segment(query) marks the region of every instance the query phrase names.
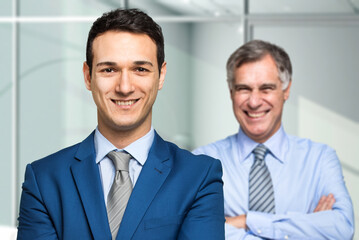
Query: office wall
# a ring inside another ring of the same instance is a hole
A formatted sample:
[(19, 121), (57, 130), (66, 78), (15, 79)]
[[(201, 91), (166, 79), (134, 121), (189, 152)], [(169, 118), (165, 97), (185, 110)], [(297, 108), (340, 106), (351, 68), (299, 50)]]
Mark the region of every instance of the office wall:
[(235, 22), (205, 23), (196, 23), (192, 24), (191, 33), (192, 64), (191, 85), (192, 109), (190, 117), (191, 121), (192, 143), (193, 148), (218, 140), (237, 131), (238, 126), (233, 115), (229, 92), (226, 80), (226, 62), (230, 54), (243, 43), (243, 33), (240, 20)]

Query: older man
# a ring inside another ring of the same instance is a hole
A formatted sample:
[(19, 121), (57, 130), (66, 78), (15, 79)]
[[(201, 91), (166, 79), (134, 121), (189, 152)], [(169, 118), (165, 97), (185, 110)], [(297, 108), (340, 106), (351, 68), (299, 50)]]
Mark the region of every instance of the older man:
[(285, 101), (289, 98), (291, 83), (292, 68), (289, 56), (283, 49), (275, 45), (264, 41), (254, 40), (245, 44), (234, 52), (230, 57), (227, 63), (227, 78), (235, 116), (240, 126), (239, 133), (195, 150), (196, 154), (206, 154), (221, 160), (223, 168), (226, 226), (226, 240), (250, 239), (352, 239), (354, 229), (352, 203), (344, 182), (340, 163), (334, 150), (326, 145), (314, 142), (310, 140), (287, 135), (282, 125), (282, 114)]

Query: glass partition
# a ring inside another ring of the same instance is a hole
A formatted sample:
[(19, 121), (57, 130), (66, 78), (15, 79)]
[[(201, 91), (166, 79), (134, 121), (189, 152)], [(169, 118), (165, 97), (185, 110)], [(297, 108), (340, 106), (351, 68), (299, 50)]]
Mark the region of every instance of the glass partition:
[(11, 24), (0, 24), (0, 37), (2, 35), (0, 47), (0, 70), (1, 74), (0, 87), (0, 115), (1, 113), (0, 122), (0, 150), (1, 154), (0, 167), (0, 220), (0, 225), (5, 224), (9, 224), (11, 220), (11, 213), (12, 207), (11, 197), (13, 194), (13, 178), (14, 180), (12, 165), (12, 131), (13, 127), (12, 118), (12, 96), (13, 98), (12, 78), (12, 28)]

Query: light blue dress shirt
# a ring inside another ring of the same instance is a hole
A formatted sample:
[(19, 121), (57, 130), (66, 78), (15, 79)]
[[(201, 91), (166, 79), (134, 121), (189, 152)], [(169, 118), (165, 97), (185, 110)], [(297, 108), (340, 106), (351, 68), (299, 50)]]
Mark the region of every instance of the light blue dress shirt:
[[(272, 178), (275, 195), (275, 206), (276, 214), (248, 211), (248, 180), (250, 169), (254, 160), (253, 149), (259, 144), (252, 140), (240, 129), (238, 133), (216, 142), (199, 148), (193, 151), (196, 154), (205, 154), (221, 160), (223, 169), (225, 215), (230, 217), (247, 214), (246, 224), (249, 230), (239, 229), (226, 223), (226, 240), (253, 239), (339, 239), (343, 240), (352, 238), (354, 230), (354, 220), (352, 203), (344, 182), (340, 163), (335, 151), (327, 145), (316, 143), (310, 140), (287, 135), (282, 126), (264, 145), (270, 150), (265, 159)], [(313, 213), (321, 196), (333, 193), (336, 201), (332, 210)]]
[(107, 156), (108, 153), (114, 150), (123, 151), (123, 150), (129, 153), (132, 157), (129, 163), (129, 174), (134, 188), (143, 166), (147, 160), (148, 154), (153, 142), (154, 138), (154, 130), (151, 126), (151, 130), (144, 136), (129, 145), (123, 149), (118, 149), (101, 134), (97, 127), (95, 131), (94, 142), (96, 154), (96, 162), (98, 165), (102, 182), (104, 197), (106, 205), (107, 203), (107, 196), (109, 192), (112, 185), (115, 174), (115, 168), (112, 161)]

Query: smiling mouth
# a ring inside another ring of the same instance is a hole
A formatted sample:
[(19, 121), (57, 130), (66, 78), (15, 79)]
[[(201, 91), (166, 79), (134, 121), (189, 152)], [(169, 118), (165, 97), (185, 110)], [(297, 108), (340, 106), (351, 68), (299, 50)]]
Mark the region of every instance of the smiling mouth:
[(270, 111), (268, 110), (269, 111), (257, 112), (251, 112), (245, 111), (245, 112), (249, 117), (254, 118), (259, 118), (263, 116)]
[(126, 100), (128, 101), (120, 100), (112, 100), (116, 105), (121, 106), (130, 106), (137, 102), (139, 100), (137, 99), (135, 100)]

